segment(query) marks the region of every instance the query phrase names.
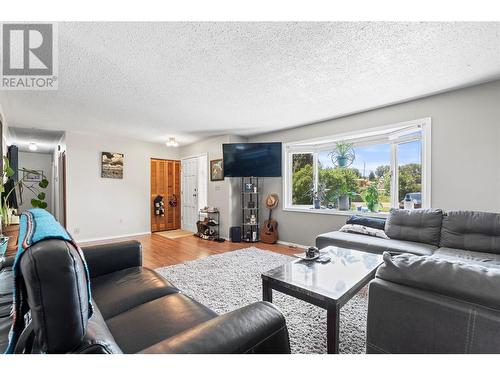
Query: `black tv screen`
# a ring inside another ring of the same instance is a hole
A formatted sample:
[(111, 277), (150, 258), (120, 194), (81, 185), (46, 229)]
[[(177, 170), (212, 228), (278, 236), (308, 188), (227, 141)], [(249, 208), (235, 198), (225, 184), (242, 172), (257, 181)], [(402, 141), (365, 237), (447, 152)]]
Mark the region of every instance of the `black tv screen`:
[(281, 177), (282, 151), (282, 144), (279, 142), (274, 142), (270, 143), (245, 143), (223, 144), (223, 151), (224, 177)]

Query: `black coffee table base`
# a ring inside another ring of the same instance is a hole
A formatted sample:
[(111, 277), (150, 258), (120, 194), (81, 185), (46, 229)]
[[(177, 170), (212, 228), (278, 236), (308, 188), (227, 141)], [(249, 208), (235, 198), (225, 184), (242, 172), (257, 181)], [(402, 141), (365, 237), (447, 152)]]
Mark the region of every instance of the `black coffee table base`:
[(339, 332), (340, 312), (340, 308), (339, 304), (317, 303), (321, 301), (309, 297), (301, 293), (290, 290), (286, 288), (282, 288), (278, 285), (271, 285), (271, 283), (263, 279), (263, 300), (265, 301), (272, 302), (272, 290), (274, 289), (302, 300), (327, 310), (327, 354), (339, 354)]
[(340, 309), (374, 277), (378, 266), (383, 262), (382, 255), (368, 253), (352, 249), (347, 249), (330, 246), (321, 250), (330, 256), (331, 262), (324, 264), (311, 261), (295, 260), (261, 274), (263, 289), (263, 300), (272, 302), (273, 289), (327, 310), (327, 353), (332, 354), (339, 353), (339, 333)]
[(272, 302), (272, 293), (273, 289), (307, 302), (324, 309), (327, 310), (327, 354), (339, 354), (339, 334), (340, 312), (341, 307), (346, 303), (364, 287), (370, 280), (374, 278), (375, 272), (373, 272), (360, 282), (359, 285), (349, 291), (342, 299), (335, 302), (325, 300), (298, 290), (292, 289), (274, 279), (262, 278), (263, 301)]

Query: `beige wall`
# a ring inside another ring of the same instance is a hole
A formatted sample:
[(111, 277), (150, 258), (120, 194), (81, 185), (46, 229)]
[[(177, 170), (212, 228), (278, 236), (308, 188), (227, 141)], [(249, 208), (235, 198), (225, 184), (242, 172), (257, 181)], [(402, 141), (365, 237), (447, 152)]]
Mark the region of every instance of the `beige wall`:
[[(118, 237), (150, 232), (150, 158), (179, 159), (178, 150), (173, 148), (168, 148), (164, 145), (137, 141), (113, 136), (100, 136), (74, 132), (67, 132), (65, 138), (67, 161), (67, 228), (76, 240), (82, 241), (96, 239)], [(102, 151), (124, 153), (124, 174), (123, 179), (115, 179), (101, 178), (100, 156)]]
[[(295, 141), (385, 125), (419, 118), (430, 117), (432, 121), (432, 206), (450, 210), (461, 209), (500, 212), (500, 80), (489, 83), (475, 86), (412, 101), (341, 118), (288, 130), (251, 137), (248, 142), (280, 141), (284, 142)], [(317, 234), (338, 229), (345, 223), (345, 216), (290, 212), (284, 212), (280, 207), (273, 216), (279, 221), (280, 240), (307, 245), (312, 245)], [(265, 182), (265, 192), (277, 192), (282, 196), (281, 178), (268, 178)]]

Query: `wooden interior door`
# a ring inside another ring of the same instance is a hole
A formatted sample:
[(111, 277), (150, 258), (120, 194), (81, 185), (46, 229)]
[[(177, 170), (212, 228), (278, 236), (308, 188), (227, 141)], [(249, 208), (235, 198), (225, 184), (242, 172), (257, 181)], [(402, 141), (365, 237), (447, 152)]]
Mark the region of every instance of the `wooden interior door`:
[[(150, 198), (151, 220), (151, 232), (180, 229), (180, 161), (174, 160), (151, 159), (151, 191)], [(154, 202), (157, 196), (163, 197), (164, 209), (164, 215), (156, 215)], [(169, 203), (174, 198), (178, 203), (172, 207)]]

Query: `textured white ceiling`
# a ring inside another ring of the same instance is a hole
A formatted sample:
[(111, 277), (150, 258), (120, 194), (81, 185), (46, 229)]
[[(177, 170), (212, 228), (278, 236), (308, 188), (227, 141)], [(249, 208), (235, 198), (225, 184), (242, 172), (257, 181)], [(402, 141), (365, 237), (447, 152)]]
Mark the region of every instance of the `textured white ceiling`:
[(434, 93), (460, 86), (500, 77), (500, 23), (369, 23), (359, 22), (303, 23), (59, 23), (59, 90), (50, 92), (0, 92), (0, 100), (10, 126), (64, 130), (82, 130), (98, 133), (113, 134), (156, 142), (164, 142), (170, 136), (176, 136), (181, 143), (188, 143), (207, 136), (225, 134), (249, 135), (296, 126)]

